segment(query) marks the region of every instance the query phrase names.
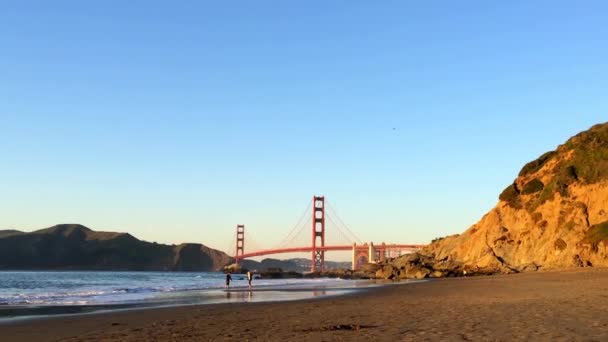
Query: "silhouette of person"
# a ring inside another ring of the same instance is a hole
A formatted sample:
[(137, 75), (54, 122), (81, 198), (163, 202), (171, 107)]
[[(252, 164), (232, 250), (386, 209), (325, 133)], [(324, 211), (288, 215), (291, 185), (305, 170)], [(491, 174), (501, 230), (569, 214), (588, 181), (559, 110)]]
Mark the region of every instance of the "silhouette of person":
[(253, 276), (252, 272), (248, 271), (247, 274), (247, 279), (249, 288), (251, 289), (252, 285), (252, 282)]
[(226, 278), (225, 287), (226, 289), (229, 288), (230, 282), (232, 279), (231, 274), (230, 276), (230, 272), (227, 272), (226, 274)]

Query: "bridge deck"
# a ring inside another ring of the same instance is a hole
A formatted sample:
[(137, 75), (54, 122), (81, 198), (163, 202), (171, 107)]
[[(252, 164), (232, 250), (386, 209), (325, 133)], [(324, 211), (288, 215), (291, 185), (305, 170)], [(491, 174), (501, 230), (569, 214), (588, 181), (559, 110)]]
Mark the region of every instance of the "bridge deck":
[[(238, 259), (242, 259), (259, 256), (277, 254), (304, 252), (312, 252), (312, 246), (308, 246), (306, 247), (297, 247), (285, 248), (262, 250), (243, 254), (238, 257)], [(375, 251), (392, 250), (419, 250), (426, 245), (400, 244), (381, 244), (379, 245), (374, 245)], [(326, 246), (317, 246), (315, 250), (324, 251), (352, 251), (354, 245), (330, 245)], [(367, 245), (356, 245), (356, 250), (366, 250), (370, 247)]]

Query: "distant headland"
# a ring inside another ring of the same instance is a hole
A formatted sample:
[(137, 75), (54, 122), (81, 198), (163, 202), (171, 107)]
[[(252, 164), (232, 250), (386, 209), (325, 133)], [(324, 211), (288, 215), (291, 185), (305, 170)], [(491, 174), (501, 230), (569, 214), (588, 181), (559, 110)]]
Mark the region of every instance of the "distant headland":
[(37, 270), (130, 270), (153, 271), (215, 271), (220, 270), (232, 260), (226, 253), (195, 243), (187, 243), (176, 245), (167, 245), (142, 241), (127, 233), (94, 231), (82, 225), (76, 224), (62, 224), (28, 233), (15, 230), (0, 230), (0, 269)]

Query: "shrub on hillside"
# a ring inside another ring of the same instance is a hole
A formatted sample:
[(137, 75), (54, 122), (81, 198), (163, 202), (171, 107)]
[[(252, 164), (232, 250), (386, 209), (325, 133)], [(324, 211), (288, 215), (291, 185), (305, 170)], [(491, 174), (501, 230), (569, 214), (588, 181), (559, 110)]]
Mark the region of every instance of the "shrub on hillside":
[(554, 242), (554, 247), (558, 250), (564, 250), (567, 246), (566, 242), (563, 239), (559, 238)]
[(572, 231), (574, 228), (575, 227), (575, 223), (573, 221), (569, 221), (564, 225), (564, 229), (568, 231)]
[(446, 238), (444, 237), (437, 237), (439, 238), (435, 238), (431, 240), (431, 243), (439, 242), (440, 241)]
[(575, 172), (569, 176), (580, 179), (584, 182), (590, 184), (605, 180), (608, 180), (608, 124), (602, 124), (592, 127), (590, 130), (580, 133), (569, 140), (564, 146), (573, 151), (572, 157), (570, 161), (571, 167), (569, 171)]
[(556, 155), (556, 151), (550, 151), (542, 155), (537, 159), (524, 165), (519, 174), (519, 176), (525, 176), (525, 175), (533, 173), (541, 169), (543, 165), (545, 165), (547, 161), (549, 161), (552, 157)]
[(560, 168), (559, 170), (552, 180), (542, 188), (539, 197), (532, 204), (529, 209), (533, 211), (546, 202), (554, 199), (555, 193), (559, 193), (563, 198), (569, 195), (568, 188), (570, 185), (578, 180), (578, 175), (576, 167), (570, 164), (569, 166)]
[(499, 195), (499, 199), (506, 202), (512, 207), (516, 209), (520, 209), (522, 207), (519, 196), (520, 192), (515, 183), (514, 183), (509, 186), (503, 190), (503, 192)]
[(570, 185), (578, 180), (578, 176), (576, 167), (572, 165), (568, 166), (560, 169), (553, 181), (555, 185), (554, 188), (558, 192), (564, 197), (568, 195), (568, 188)]
[(535, 177), (534, 179), (525, 184), (523, 188), (521, 193), (524, 194), (530, 194), (538, 192), (543, 190), (544, 188), (544, 183)]
[(595, 246), (600, 242), (604, 241), (608, 241), (608, 221), (605, 221), (599, 224), (591, 226), (585, 235), (583, 241), (591, 244)]

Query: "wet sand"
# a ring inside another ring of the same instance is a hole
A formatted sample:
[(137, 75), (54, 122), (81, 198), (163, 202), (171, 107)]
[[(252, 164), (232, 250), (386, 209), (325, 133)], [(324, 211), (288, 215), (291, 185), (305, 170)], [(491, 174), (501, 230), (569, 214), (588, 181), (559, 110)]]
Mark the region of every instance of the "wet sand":
[(383, 287), (344, 296), (291, 302), (219, 304), (140, 310), (89, 315), (58, 317), (0, 325), (1, 341), (238, 341), (256, 340), (265, 341), (357, 341), (486, 340), (490, 341), (531, 340), (608, 340), (608, 320), (604, 317), (608, 309), (608, 269), (598, 268), (485, 277), (444, 279), (406, 285)]

